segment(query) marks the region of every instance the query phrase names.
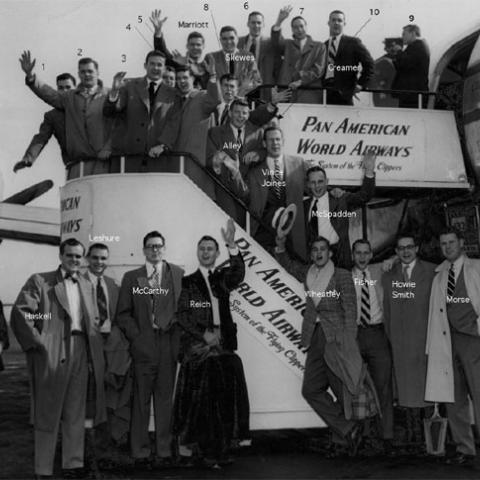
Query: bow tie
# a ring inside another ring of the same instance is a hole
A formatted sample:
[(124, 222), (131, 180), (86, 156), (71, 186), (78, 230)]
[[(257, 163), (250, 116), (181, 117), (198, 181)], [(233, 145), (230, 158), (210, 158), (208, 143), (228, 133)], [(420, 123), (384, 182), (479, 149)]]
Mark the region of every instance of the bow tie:
[(66, 272), (65, 279), (65, 280), (70, 279), (71, 279), (73, 283), (78, 283), (78, 278), (77, 274), (67, 273)]

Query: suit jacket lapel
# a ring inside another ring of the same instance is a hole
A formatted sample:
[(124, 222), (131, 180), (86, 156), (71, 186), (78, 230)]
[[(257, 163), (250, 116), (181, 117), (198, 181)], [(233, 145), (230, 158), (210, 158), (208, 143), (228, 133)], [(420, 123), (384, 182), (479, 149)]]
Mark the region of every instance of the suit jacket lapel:
[(67, 295), (66, 293), (66, 289), (64, 281), (60, 267), (57, 271), (57, 276), (56, 278), (57, 282), (54, 289), (57, 299), (62, 307), (67, 313), (71, 319), (71, 313)]
[(145, 105), (146, 109), (150, 112), (150, 103), (148, 90), (146, 78), (143, 78), (136, 81), (136, 87), (139, 97)]
[(194, 274), (195, 278), (195, 282), (201, 292), (204, 296), (206, 298), (210, 299), (210, 296), (206, 282), (199, 268)]
[(147, 271), (145, 266), (144, 265), (139, 273), (139, 275), (137, 278), (137, 282), (140, 287), (150, 287), (149, 281), (147, 275)]

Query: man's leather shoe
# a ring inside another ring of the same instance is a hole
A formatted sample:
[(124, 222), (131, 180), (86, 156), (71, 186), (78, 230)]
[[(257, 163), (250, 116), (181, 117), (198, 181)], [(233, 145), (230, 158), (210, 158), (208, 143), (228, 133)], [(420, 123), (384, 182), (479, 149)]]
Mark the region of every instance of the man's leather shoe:
[(449, 465), (464, 466), (473, 466), (475, 460), (475, 456), (462, 453), (463, 452), (457, 452), (455, 455), (446, 459), (446, 463)]
[(348, 455), (352, 457), (356, 456), (361, 443), (363, 439), (362, 436), (362, 426), (360, 423), (356, 423), (349, 433), (346, 438), (348, 443)]
[(175, 464), (173, 459), (170, 455), (169, 457), (156, 457), (153, 461), (153, 468), (159, 468), (157, 469), (168, 468), (172, 468)]
[(136, 458), (134, 461), (134, 468), (137, 469), (144, 470), (148, 470), (148, 471), (152, 470), (152, 462), (150, 458), (146, 457), (144, 458)]
[(85, 469), (82, 467), (80, 468), (62, 469), (62, 478), (65, 479), (80, 479), (85, 478), (86, 474)]

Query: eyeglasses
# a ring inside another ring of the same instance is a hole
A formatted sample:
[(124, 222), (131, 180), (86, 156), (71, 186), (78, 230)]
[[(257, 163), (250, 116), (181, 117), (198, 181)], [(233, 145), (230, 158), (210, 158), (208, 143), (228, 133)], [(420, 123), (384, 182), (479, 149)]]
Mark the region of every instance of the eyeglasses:
[(413, 244), (409, 244), (411, 245), (408, 245), (396, 247), (397, 250), (401, 252), (408, 250), (414, 250), (416, 246)]
[(154, 250), (160, 250), (165, 246), (162, 244), (156, 244), (152, 245), (149, 245), (145, 246), (145, 249)]

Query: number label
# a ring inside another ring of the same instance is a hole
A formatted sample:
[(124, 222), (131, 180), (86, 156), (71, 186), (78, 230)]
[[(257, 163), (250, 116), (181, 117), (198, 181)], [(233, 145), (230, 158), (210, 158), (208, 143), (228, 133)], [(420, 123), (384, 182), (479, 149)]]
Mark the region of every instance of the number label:
[(248, 10), (249, 8), (248, 1), (246, 1), (243, 6), (244, 6), (244, 9)]
[(377, 8), (373, 9), (370, 9), (370, 15), (378, 16), (380, 14), (380, 10)]
[(204, 11), (208, 11), (209, 9), (209, 4), (204, 4), (203, 7)]
[(126, 62), (126, 58), (127, 58), (126, 54), (122, 54), (121, 57), (121, 62), (124, 63)]
[(82, 48), (78, 48), (77, 51), (77, 56), (83, 56), (83, 50)]
[(127, 24), (125, 28), (128, 30), (131, 30), (131, 24)]
[(305, 7), (300, 7), (300, 14), (303, 14), (304, 8)]
[(137, 20), (138, 23), (142, 23), (143, 22), (143, 18), (142, 15), (138, 15)]
[(415, 19), (414, 15), (409, 15), (409, 21), (411, 22), (415, 20)]

